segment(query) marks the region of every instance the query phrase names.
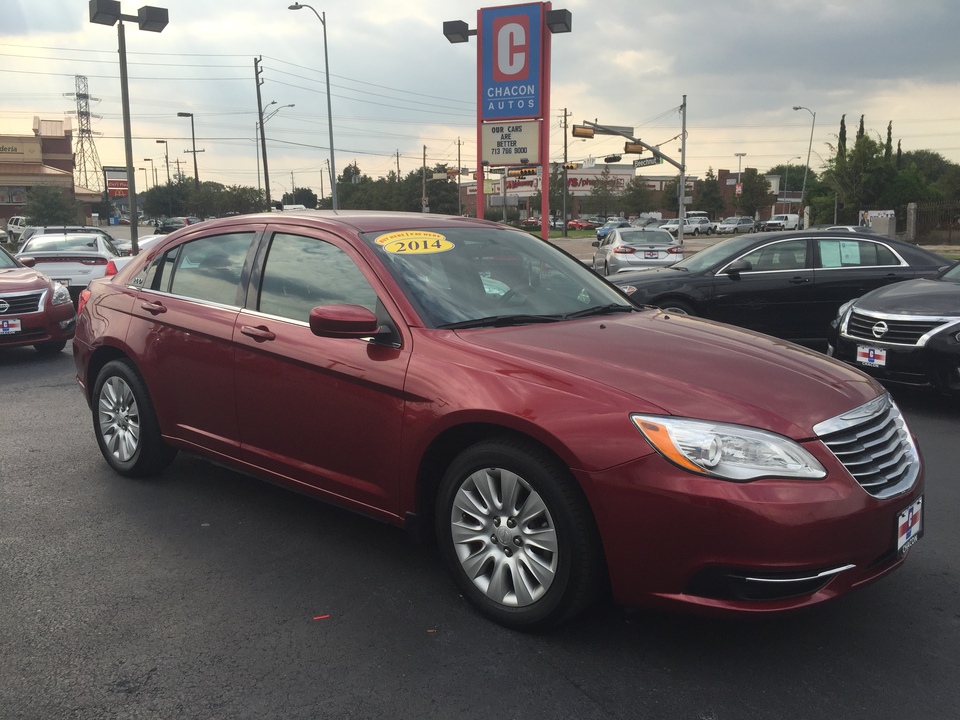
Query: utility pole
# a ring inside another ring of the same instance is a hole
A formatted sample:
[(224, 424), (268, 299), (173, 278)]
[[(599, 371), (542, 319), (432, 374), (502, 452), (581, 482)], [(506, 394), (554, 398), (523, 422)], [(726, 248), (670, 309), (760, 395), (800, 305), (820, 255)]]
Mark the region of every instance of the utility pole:
[(685, 188), (686, 176), (685, 172), (686, 130), (686, 95), (683, 95), (681, 108), (682, 120), (680, 176), (679, 201), (679, 218), (678, 231), (677, 235), (679, 244), (682, 246), (683, 242), (683, 231), (685, 223)]
[(260, 87), (264, 82), (261, 77), (262, 69), (260, 65), (262, 62), (262, 58), (254, 58), (256, 88), (259, 122), (259, 130), (263, 167), (264, 188), (267, 211), (269, 211), (271, 206), (270, 185), (268, 167), (263, 114), (263, 108)]
[(426, 193), (426, 144), (423, 147), (422, 176), (422, 212), (426, 214), (428, 206), (428, 199)]
[(562, 236), (566, 238), (568, 234), (567, 221), (568, 187), (567, 165), (568, 161), (568, 155), (567, 118), (573, 113), (568, 113), (568, 109), (564, 107), (562, 124), (564, 141), (563, 172), (562, 177), (563, 186), (562, 199)]
[(398, 149), (396, 153), (397, 173), (397, 180), (399, 184), (400, 178), (400, 153)]
[(457, 173), (458, 204), (458, 215), (462, 215), (461, 181), (461, 169), (462, 171), (460, 146), (462, 145), (460, 137), (458, 137), (457, 142), (458, 150)]

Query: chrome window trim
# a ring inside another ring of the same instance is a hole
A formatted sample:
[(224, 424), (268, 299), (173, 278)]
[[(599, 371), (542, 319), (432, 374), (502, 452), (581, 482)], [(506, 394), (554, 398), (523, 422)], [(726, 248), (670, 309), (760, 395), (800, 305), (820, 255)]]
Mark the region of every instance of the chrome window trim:
[[(880, 245), (888, 250), (899, 260), (899, 264), (895, 265), (862, 265), (842, 267), (824, 267), (820, 266), (815, 269), (824, 271), (833, 270), (846, 270), (872, 268), (901, 267), (912, 267), (895, 248), (881, 241), (859, 237), (848, 238), (848, 242), (851, 240), (858, 242), (871, 243), (875, 245)], [(843, 242), (844, 238), (832, 237), (817, 237), (813, 238), (816, 242), (827, 240), (839, 240)]]
[[(773, 245), (799, 241), (808, 242), (808, 238), (802, 237), (791, 237), (774, 239), (767, 243), (756, 246), (738, 256), (719, 269), (715, 274), (717, 276), (725, 274), (728, 267), (734, 263), (759, 250), (764, 249)], [(816, 268), (809, 268), (805, 267), (792, 270), (756, 270), (742, 271), (740, 275), (751, 275), (777, 273), (785, 273), (808, 272), (812, 271)]]

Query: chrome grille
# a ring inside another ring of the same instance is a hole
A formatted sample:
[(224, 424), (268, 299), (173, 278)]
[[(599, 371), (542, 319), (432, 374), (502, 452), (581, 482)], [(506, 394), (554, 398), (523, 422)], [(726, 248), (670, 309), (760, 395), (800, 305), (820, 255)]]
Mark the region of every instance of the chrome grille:
[[(31, 293), (14, 295), (0, 295), (0, 299), (4, 300), (9, 307), (5, 310), (0, 310), (0, 315), (14, 315), (28, 313), (33, 313), (39, 310), (41, 300), (45, 291)], [(0, 307), (4, 307), (1, 303)]]
[[(943, 320), (925, 318), (911, 319), (892, 319), (869, 316), (855, 310), (851, 313), (847, 326), (846, 333), (849, 337), (874, 342), (879, 342), (902, 345), (918, 345), (921, 338), (943, 324)], [(880, 322), (884, 323), (888, 329), (880, 338), (873, 334), (873, 328)]]
[(879, 498), (890, 497), (906, 491), (914, 485), (920, 470), (919, 454), (899, 409), (886, 394), (849, 412), (816, 425), (813, 429), (821, 440), (868, 493)]

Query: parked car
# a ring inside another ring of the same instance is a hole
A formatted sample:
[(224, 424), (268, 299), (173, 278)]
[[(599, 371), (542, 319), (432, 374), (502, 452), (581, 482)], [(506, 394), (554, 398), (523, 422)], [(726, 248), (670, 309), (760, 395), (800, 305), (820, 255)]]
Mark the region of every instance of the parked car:
[(36, 267), (59, 284), (66, 286), (75, 303), (81, 291), (91, 279), (104, 276), (108, 262), (122, 255), (105, 236), (94, 233), (46, 233), (33, 235), (15, 256), (30, 267)]
[(960, 395), (960, 263), (956, 263), (936, 277), (912, 280), (876, 289), (841, 306), (831, 330), (829, 354), (862, 370), (873, 377), (886, 382), (934, 388), (945, 394)]
[(23, 247), (26, 242), (35, 235), (41, 234), (86, 233), (90, 233), (99, 235), (106, 238), (116, 248), (120, 249), (118, 242), (112, 235), (101, 228), (95, 226), (73, 225), (52, 225), (48, 226), (27, 226), (20, 235), (19, 242), (19, 247)]
[[(165, 238), (167, 235), (159, 234), (154, 234), (138, 237), (138, 251), (143, 251), (159, 240)], [(122, 240), (114, 243), (121, 255), (130, 256), (132, 249), (132, 240)], [(124, 262), (130, 258), (121, 258), (118, 262)], [(118, 269), (121, 266), (117, 265)]]
[(584, 219), (579, 218), (570, 220), (567, 224), (568, 229), (575, 230), (590, 230), (596, 227), (594, 223)]
[(695, 216), (687, 218), (688, 225), (693, 228), (691, 234), (695, 236), (702, 234), (709, 235), (713, 234), (716, 228), (716, 224), (704, 216)]
[(737, 216), (726, 218), (717, 225), (716, 232), (719, 234), (734, 234), (754, 232), (756, 229), (753, 217)]
[(0, 349), (31, 345), (41, 354), (55, 354), (60, 352), (74, 335), (76, 315), (67, 288), (54, 282), (50, 278), (17, 259), (4, 249), (0, 247)]
[(521, 221), (521, 226), (526, 227), (530, 227), (534, 228), (539, 227), (541, 223), (540, 218), (534, 217), (528, 217)]
[(603, 240), (610, 231), (615, 228), (619, 228), (630, 227), (630, 223), (622, 218), (617, 218), (608, 220), (601, 226), (597, 228), (597, 240)]
[[(74, 348), (78, 382), (92, 411), (93, 434), (106, 462), (121, 476), (149, 476), (163, 471), (180, 448), (403, 527), (432, 532), (462, 594), (485, 615), (512, 628), (546, 628), (583, 610), (608, 587), (617, 603), (760, 615), (812, 606), (860, 587), (899, 566), (922, 531), (923, 463), (903, 418), (884, 388), (848, 366), (736, 328), (633, 307), (620, 292), (571, 256), (529, 233), (490, 222), (450, 216), (342, 211), (335, 213), (266, 214), (211, 221), (170, 236), (83, 292)], [(871, 450), (849, 453), (849, 436), (891, 428)]]
[(608, 275), (648, 267), (659, 267), (671, 265), (683, 258), (683, 246), (669, 233), (659, 229), (644, 229), (630, 227), (612, 229), (603, 240), (594, 241), (595, 251), (592, 263), (594, 270), (604, 275)]
[(772, 231), (797, 230), (800, 225), (800, 219), (798, 214), (775, 214), (768, 220), (762, 222), (760, 227), (761, 231)]
[(922, 248), (876, 235), (860, 235), (844, 232), (801, 232), (742, 235), (725, 239), (669, 267), (617, 275), (612, 280), (638, 304), (659, 306), (672, 312), (705, 317), (824, 349), (830, 324), (842, 304), (877, 287), (917, 277), (934, 277), (949, 261)]
[(662, 219), (658, 217), (645, 216), (647, 217), (638, 217), (631, 220), (629, 224), (633, 227), (643, 228), (652, 227), (656, 228), (662, 223)]
[(7, 235), (15, 241), (19, 241), (20, 236), (26, 226), (26, 220), (25, 216), (12, 216), (7, 222)]
[[(675, 236), (679, 234), (680, 220), (678, 217), (661, 222), (658, 227), (663, 230)], [(686, 219), (683, 225), (683, 235), (690, 236), (694, 235), (695, 226), (691, 224), (689, 219)]]
[(156, 228), (156, 234), (167, 234), (183, 228), (189, 225), (200, 223), (201, 219), (197, 217), (189, 216), (183, 217), (171, 217), (165, 218), (157, 222)]

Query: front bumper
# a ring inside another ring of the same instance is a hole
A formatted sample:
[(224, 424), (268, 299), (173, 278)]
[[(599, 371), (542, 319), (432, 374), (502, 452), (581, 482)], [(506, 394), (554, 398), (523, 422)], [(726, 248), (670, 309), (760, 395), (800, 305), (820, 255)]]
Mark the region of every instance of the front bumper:
[(828, 470), (827, 478), (817, 481), (768, 479), (749, 483), (734, 483), (688, 474), (655, 454), (609, 470), (581, 477), (599, 522), (614, 598), (621, 604), (713, 613), (767, 613), (802, 608), (836, 597), (877, 579), (899, 566), (905, 558), (897, 552), (897, 516), (922, 495), (924, 483), (922, 468), (910, 490), (885, 500), (873, 497), (859, 485), (821, 442), (803, 443)]
[(71, 302), (45, 307), (38, 312), (13, 315), (2, 315), (0, 319), (19, 320), (21, 329), (17, 332), (0, 333), (0, 348), (8, 348), (33, 345), (49, 342), (68, 341), (74, 336), (76, 325), (75, 307)]
[[(906, 346), (863, 341), (835, 334), (831, 341), (830, 355), (855, 367), (881, 382), (918, 387), (932, 388), (944, 394), (960, 395), (960, 343), (947, 332), (931, 338), (924, 346)], [(857, 362), (857, 350), (860, 345), (874, 346), (885, 350), (885, 365)]]

